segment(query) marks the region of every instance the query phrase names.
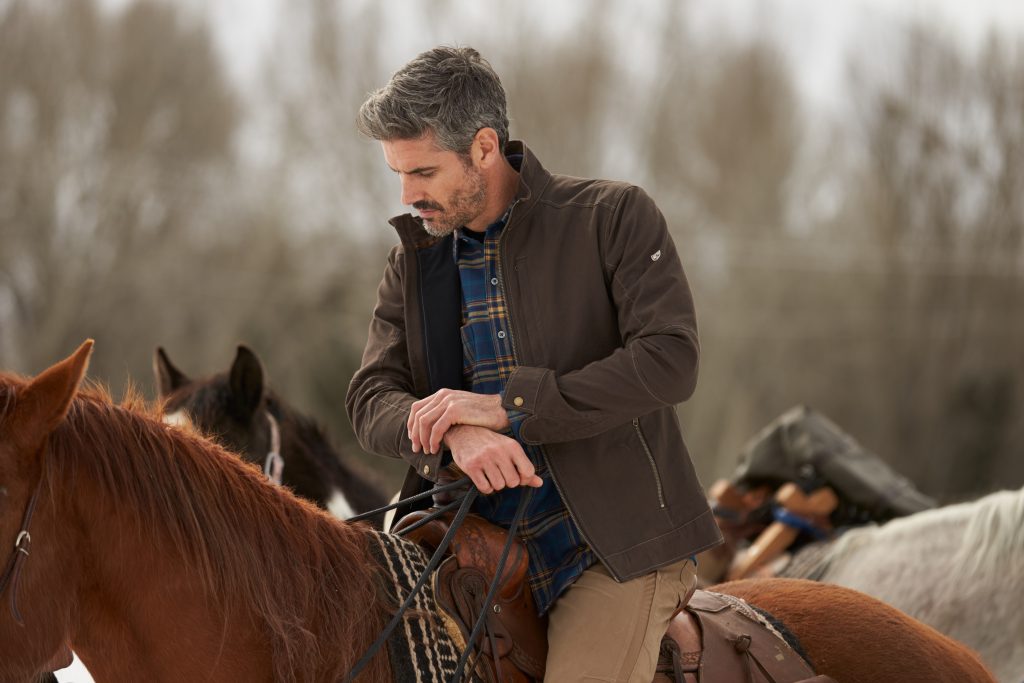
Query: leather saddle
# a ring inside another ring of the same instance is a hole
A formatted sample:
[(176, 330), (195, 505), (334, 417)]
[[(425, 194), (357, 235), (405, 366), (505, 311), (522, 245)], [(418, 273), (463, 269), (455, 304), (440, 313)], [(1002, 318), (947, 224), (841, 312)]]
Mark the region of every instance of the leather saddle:
[(734, 598), (698, 589), (686, 605), (677, 612), (670, 624), (662, 642), (655, 683), (836, 683), (831, 677), (815, 674), (808, 663), (778, 635), (770, 630), (750, 607)]
[[(655, 683), (836, 683), (828, 676), (816, 676), (804, 659), (754, 615), (750, 608), (740, 609), (726, 596), (699, 590), (674, 617), (663, 640)], [(501, 576), (494, 603), (487, 612), (482, 642), (477, 645), (483, 666), (476, 666), (477, 675), (488, 683), (533, 683), (543, 680), (547, 651), (547, 618), (538, 616), (527, 579), (528, 559), (525, 547), (516, 539)], [(464, 647), (481, 612), (508, 532), (470, 513), (460, 527), (434, 577), (435, 595), (440, 606), (457, 626)], [(449, 513), (408, 532), (406, 538), (433, 552), (447, 531), (453, 516)], [(394, 532), (407, 528), (431, 514), (429, 509), (408, 514), (395, 525)]]
[[(483, 665), (474, 667), (478, 676), (488, 683), (529, 683), (543, 680), (547, 649), (547, 619), (538, 615), (528, 582), (528, 556), (524, 545), (516, 538), (508, 556), (494, 601), (487, 612), (482, 643), (476, 643)], [(507, 531), (474, 514), (468, 514), (457, 531), (448, 550), (448, 555), (441, 563), (433, 578), (436, 601), (457, 626), (464, 647), (481, 612), (507, 538)], [(433, 552), (447, 531), (453, 516), (450, 512), (407, 533), (406, 538)], [(430, 510), (412, 512), (397, 522), (393, 531), (400, 531), (429, 516)]]

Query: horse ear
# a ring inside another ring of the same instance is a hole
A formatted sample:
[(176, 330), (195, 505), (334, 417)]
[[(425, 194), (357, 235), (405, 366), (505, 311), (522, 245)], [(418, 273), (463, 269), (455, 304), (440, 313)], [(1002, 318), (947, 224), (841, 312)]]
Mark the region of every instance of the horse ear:
[(47, 369), (38, 375), (18, 393), (16, 413), (20, 427), (19, 434), (27, 446), (35, 448), (52, 432), (65, 417), (86, 371), (94, 342), (90, 339), (85, 341), (72, 355)]
[(247, 419), (256, 411), (263, 399), (264, 375), (260, 360), (254, 352), (244, 345), (238, 345), (236, 356), (230, 371), (229, 382), (233, 413), (239, 418)]
[(154, 355), (153, 368), (157, 386), (158, 397), (163, 399), (179, 388), (189, 383), (190, 379), (173, 365), (162, 347), (157, 347)]

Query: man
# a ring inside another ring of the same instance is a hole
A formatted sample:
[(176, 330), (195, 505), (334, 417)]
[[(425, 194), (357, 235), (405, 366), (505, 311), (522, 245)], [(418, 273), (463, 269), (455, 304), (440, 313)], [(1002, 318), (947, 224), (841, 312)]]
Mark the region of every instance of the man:
[(691, 294), (661, 213), (642, 189), (626, 184), (549, 174), (523, 142), (509, 141), (504, 89), (490, 65), (473, 49), (440, 47), (419, 55), (363, 103), (357, 124), (365, 135), (381, 141), (387, 165), (400, 177), (402, 201), (419, 212), (391, 219), (402, 240), (389, 255), (362, 362), (349, 387), (346, 405), (360, 443), (369, 451), (404, 459), (412, 466), (402, 495), (424, 490), (452, 462), (484, 493), (474, 511), (507, 528), (521, 496), (530, 495), (520, 536), (530, 552), (530, 586), (539, 611), (549, 615), (547, 680), (651, 681), (661, 639), (672, 613), (689, 598), (696, 581), (692, 556), (722, 540), (684, 446), (674, 407), (692, 394), (696, 383), (698, 347)]

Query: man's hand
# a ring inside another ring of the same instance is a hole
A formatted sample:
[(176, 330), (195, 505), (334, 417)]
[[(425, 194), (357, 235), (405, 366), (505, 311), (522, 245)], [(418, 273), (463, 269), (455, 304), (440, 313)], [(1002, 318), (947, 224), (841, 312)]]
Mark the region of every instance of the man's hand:
[(483, 427), (471, 425), (456, 425), (449, 429), (444, 437), (444, 441), (452, 453), (456, 466), (469, 476), (480, 492), (486, 495), (510, 487), (524, 486), (540, 487), (544, 483), (535, 473), (535, 469), (520, 445), (516, 440)]
[(458, 424), (479, 426), (497, 432), (510, 427), (507, 414), (501, 403), (501, 396), (497, 394), (480, 394), (464, 391), (448, 389), (442, 389), (434, 394), (412, 404), (407, 425), (408, 435), (412, 442), (412, 452), (419, 452), (420, 448), (431, 454), (439, 452), (442, 438), (451, 426)]

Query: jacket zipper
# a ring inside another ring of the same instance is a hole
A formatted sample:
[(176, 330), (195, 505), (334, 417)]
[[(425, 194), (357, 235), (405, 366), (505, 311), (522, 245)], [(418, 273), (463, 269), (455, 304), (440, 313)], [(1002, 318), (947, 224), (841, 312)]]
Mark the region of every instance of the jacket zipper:
[[(519, 202), (518, 198), (510, 209), (505, 228), (499, 237), (498, 277), (500, 291), (508, 312), (509, 326), (508, 333), (514, 360), (518, 366), (521, 361), (518, 353), (512, 326), (512, 312), (506, 292), (503, 271), (503, 260), (505, 252), (503, 248), (503, 242), (509, 231), (514, 211)], [(565, 496), (543, 446), (538, 447), (555, 487), (573, 522), (590, 549), (607, 568), (608, 564), (589, 539), (575, 512)], [(612, 574), (616, 579), (615, 572), (609, 569)]]
[(659, 504), (662, 509), (666, 507), (662, 482), (655, 460), (648, 444), (639, 424), (639, 418), (634, 418), (632, 421), (633, 426), (639, 438), (648, 459), (651, 470), (655, 480), (658, 496)]

